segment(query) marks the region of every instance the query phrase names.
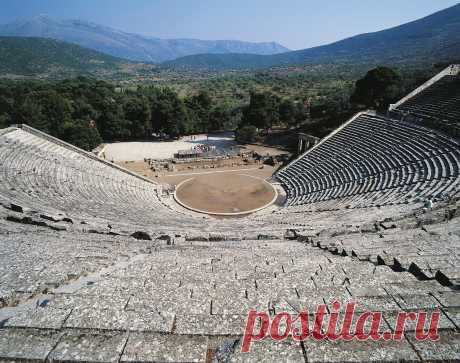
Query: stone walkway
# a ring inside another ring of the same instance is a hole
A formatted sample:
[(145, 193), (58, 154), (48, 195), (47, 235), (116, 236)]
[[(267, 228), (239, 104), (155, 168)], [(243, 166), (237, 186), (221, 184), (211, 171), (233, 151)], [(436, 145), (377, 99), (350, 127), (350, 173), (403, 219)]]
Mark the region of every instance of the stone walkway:
[[(0, 357), (36, 360), (94, 361), (150, 361), (188, 362), (225, 361), (233, 362), (288, 361), (333, 361), (392, 359), (418, 360), (422, 357), (458, 359), (460, 352), (458, 336), (460, 300), (457, 293), (435, 281), (420, 281), (410, 272), (395, 272), (388, 267), (330, 253), (307, 242), (277, 240), (203, 242), (178, 239), (171, 246), (161, 239), (146, 243), (142, 249), (140, 243), (126, 240), (127, 252), (112, 250), (98, 240), (86, 239), (84, 234), (63, 235), (55, 232), (63, 242), (61, 250), (64, 255), (74, 250), (75, 242), (80, 244), (79, 251), (86, 251), (86, 261), (106, 261), (93, 271), (70, 281), (63, 281), (37, 295), (28, 295), (26, 291), (19, 293), (17, 306), (8, 310), (10, 317), (2, 320), (0, 332)], [(249, 354), (240, 353), (240, 345), (248, 310), (252, 308), (274, 314), (283, 310), (295, 314), (304, 309), (313, 310), (317, 304), (326, 303), (329, 307), (335, 297), (343, 301), (355, 299), (361, 308), (382, 311), (385, 319), (383, 329), (394, 329), (394, 316), (398, 310), (441, 309), (441, 342), (436, 344), (415, 342), (413, 338), (415, 327), (411, 326), (402, 342), (320, 342), (308, 340), (301, 344), (290, 341), (278, 343), (268, 340), (256, 343)], [(78, 276), (83, 256), (79, 253), (68, 258), (67, 268)], [(47, 267), (53, 267), (60, 257), (51, 253), (41, 255)], [(26, 238), (22, 234), (10, 237), (20, 246)], [(26, 259), (35, 253), (30, 249), (22, 252), (18, 258)], [(97, 260), (93, 256), (94, 242), (100, 247)], [(16, 262), (3, 260), (2, 265), (10, 269)], [(1, 282), (12, 281), (12, 276), (4, 276)], [(57, 248), (44, 246), (45, 251)], [(46, 274), (36, 280), (46, 279)], [(12, 250), (7, 256), (16, 255)]]
[(123, 142), (107, 144), (104, 149), (105, 159), (116, 162), (125, 161), (131, 161), (144, 160), (144, 158), (163, 159), (172, 158), (177, 151), (190, 149), (199, 144), (209, 145), (213, 145), (219, 148), (227, 148), (236, 145), (236, 143), (231, 135), (223, 135), (211, 135), (208, 139), (206, 135), (196, 135), (192, 141), (190, 136), (188, 136), (176, 141), (160, 142)]

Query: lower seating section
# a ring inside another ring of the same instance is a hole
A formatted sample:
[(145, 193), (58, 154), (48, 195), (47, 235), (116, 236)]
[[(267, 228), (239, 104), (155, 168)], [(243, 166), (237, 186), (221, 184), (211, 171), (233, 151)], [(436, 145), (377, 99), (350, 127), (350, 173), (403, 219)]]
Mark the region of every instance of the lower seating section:
[(287, 206), (313, 205), (318, 209), (329, 209), (363, 207), (420, 201), (426, 198), (446, 199), (455, 195), (459, 191), (460, 147), (458, 142), (432, 130), (412, 124), (369, 113), (362, 113), (348, 123), (343, 128), (277, 174), (288, 193)]
[(460, 75), (446, 75), (436, 82), (397, 107), (396, 111), (407, 113), (424, 118), (436, 120), (432, 122), (435, 128), (448, 129), (450, 125), (458, 127), (460, 120)]
[(306, 235), (316, 246), (327, 249), (336, 254), (354, 256), (362, 260), (369, 260), (376, 264), (384, 264), (398, 270), (410, 271), (421, 280), (435, 279), (446, 285), (460, 287), (460, 267), (458, 263), (460, 259), (460, 238), (458, 234), (460, 222), (460, 201), (454, 203), (444, 203), (429, 211), (419, 211), (401, 218), (383, 218), (371, 224), (358, 225), (338, 228), (327, 228), (305, 231)]
[[(435, 281), (421, 281), (408, 271), (396, 272), (387, 266), (330, 253), (305, 242), (279, 240), (226, 241), (215, 242), (178, 239), (172, 246), (161, 240), (134, 243), (111, 236), (113, 247), (97, 236), (76, 232), (50, 232), (31, 226), (24, 226), (21, 234), (0, 234), (8, 248), (7, 253), (0, 254), (0, 264), (4, 270), (12, 273), (0, 275), (1, 286), (11, 287), (16, 290), (15, 302), (7, 309), (0, 309), (0, 356), (1, 360), (64, 361), (208, 362), (212, 360), (234, 362), (293, 362), (330, 361), (332, 353), (337, 361), (368, 361), (370, 356), (379, 355), (379, 361), (418, 361), (421, 355), (427, 360), (439, 359), (439, 351), (443, 352), (443, 360), (455, 359), (459, 353), (457, 331), (460, 327), (457, 293)], [(329, 320), (332, 302), (337, 299), (342, 302), (357, 301), (356, 312), (369, 310), (382, 312), (381, 331), (394, 329), (398, 311), (440, 311), (440, 339), (436, 350), (430, 349), (431, 342), (417, 342), (415, 338), (416, 324), (408, 324), (402, 341), (372, 342), (317, 341), (311, 338), (302, 343), (289, 340), (278, 342), (268, 339), (253, 343), (251, 352), (244, 354), (239, 351), (248, 311), (252, 308), (266, 312), (272, 317), (278, 312), (287, 312), (295, 316), (300, 311), (314, 312), (319, 303), (327, 306), (325, 321)], [(52, 271), (58, 271), (57, 262), (69, 277), (65, 282), (52, 278)], [(34, 240), (42, 242), (39, 250), (25, 247)], [(40, 295), (29, 286), (47, 286)]]

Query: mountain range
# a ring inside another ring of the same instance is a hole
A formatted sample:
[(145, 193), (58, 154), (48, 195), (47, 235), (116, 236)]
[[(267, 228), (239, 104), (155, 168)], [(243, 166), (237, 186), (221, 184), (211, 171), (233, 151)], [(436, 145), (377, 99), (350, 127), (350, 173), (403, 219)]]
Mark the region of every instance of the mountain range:
[(137, 61), (158, 63), (195, 54), (204, 54), (247, 53), (263, 55), (270, 55), (290, 50), (275, 42), (255, 43), (233, 40), (209, 40), (187, 39), (162, 39), (124, 32), (116, 29), (81, 20), (57, 20), (44, 15), (40, 15), (32, 18), (17, 21), (0, 26), (0, 36), (38, 37), (55, 39), (72, 43), (117, 57)]
[[(359, 35), (323, 46), (271, 55), (262, 55), (243, 53), (235, 53), (235, 48), (244, 53), (258, 45), (243, 42), (227, 43), (226, 51), (232, 49), (233, 53), (213, 54), (208, 53), (191, 55), (163, 62), (158, 66), (128, 59), (153, 59), (153, 51), (157, 60), (173, 57), (171, 47), (146, 46), (155, 44), (155, 39), (117, 31), (112, 29), (81, 21), (55, 21), (47, 17), (40, 16), (28, 21), (19, 21), (0, 27), (0, 76), (5, 77), (25, 76), (34, 77), (57, 78), (70, 77), (82, 74), (90, 74), (98, 76), (147, 76), (165, 69), (201, 71), (239, 69), (250, 70), (274, 67), (313, 66), (320, 72), (327, 72), (331, 68), (324, 65), (335, 65), (342, 69), (365, 71), (377, 65), (384, 65), (400, 67), (414, 66), (423, 67), (439, 62), (447, 62), (460, 59), (460, 3), (424, 18), (386, 30)], [(189, 52), (191, 44), (203, 44), (191, 47), (196, 51), (200, 46), (209, 48), (210, 44), (224, 44), (219, 42), (192, 40), (184, 40), (188, 45), (185, 51), (180, 40), (170, 40), (168, 44), (176, 43), (174, 52)], [(272, 51), (280, 50), (277, 44), (272, 44)], [(55, 40), (52, 36), (64, 38), (67, 41)], [(80, 46), (78, 43), (88, 42), (92, 45)], [(218, 52), (218, 47), (214, 46), (213, 50)], [(32, 37), (33, 33), (41, 37)]]
[(393, 65), (406, 64), (424, 64), (441, 59), (460, 58), (460, 3), (452, 7), (443, 10), (421, 19), (392, 28), (381, 31), (359, 35), (326, 45), (312, 48), (272, 55), (236, 54), (203, 54), (188, 56), (164, 63), (168, 67), (187, 69), (212, 69), (216, 70), (233, 69), (253, 69), (280, 66), (329, 63), (352, 64), (389, 64)]

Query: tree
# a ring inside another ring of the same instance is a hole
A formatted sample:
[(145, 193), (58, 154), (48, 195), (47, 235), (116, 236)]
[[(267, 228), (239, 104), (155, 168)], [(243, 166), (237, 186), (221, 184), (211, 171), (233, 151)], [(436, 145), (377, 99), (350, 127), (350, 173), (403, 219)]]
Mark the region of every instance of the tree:
[(250, 143), (254, 142), (257, 136), (257, 129), (255, 126), (249, 125), (245, 125), (247, 126), (243, 126), (236, 131), (236, 139), (238, 142), (243, 144)]
[(85, 150), (89, 151), (93, 149), (99, 145), (102, 141), (102, 140), (97, 129), (98, 128), (90, 127), (89, 123), (83, 120), (78, 120), (71, 122), (66, 122), (62, 127), (62, 139), (72, 144)]
[(297, 114), (298, 110), (293, 102), (287, 99), (285, 99), (280, 103), (279, 108), (279, 119), (283, 122), (290, 126), (294, 126), (297, 122)]
[(117, 102), (114, 98), (106, 98), (102, 103), (98, 105), (100, 111), (100, 115), (96, 121), (98, 129), (101, 130), (101, 135), (104, 140), (112, 141), (117, 140), (124, 140), (129, 138), (130, 134), (128, 127), (128, 124), (125, 119), (123, 109), (121, 104)]
[(260, 128), (267, 128), (278, 122), (279, 118), (279, 98), (271, 93), (269, 92), (252, 92), (250, 96), (250, 102), (248, 106), (244, 111), (242, 121), (243, 125), (251, 125)]
[[(4, 114), (3, 113), (7, 114), (11, 114), (14, 106), (14, 99), (10, 97), (5, 97), (7, 96), (0, 95), (0, 114)], [(0, 90), (0, 91), (4, 91), (2, 90)]]
[(151, 110), (148, 101), (145, 97), (129, 97), (125, 102), (123, 106), (126, 120), (127, 120), (131, 138), (139, 139), (148, 136), (148, 131), (150, 128), (151, 114)]
[(49, 132), (54, 136), (60, 137), (61, 133), (61, 129), (64, 123), (69, 122), (71, 118), (72, 109), (69, 101), (54, 91), (49, 91), (41, 95), (42, 115), (49, 125)]
[(364, 106), (367, 108), (373, 108), (381, 111), (386, 110), (389, 104), (396, 100), (403, 90), (402, 87), (403, 83), (401, 78), (393, 69), (385, 67), (378, 67), (378, 68), (371, 70), (361, 79), (356, 82), (355, 90), (350, 99), (351, 103), (357, 106)]
[(188, 112), (183, 101), (178, 96), (175, 92), (166, 88), (159, 91), (154, 91), (151, 99), (153, 102), (151, 107), (152, 111), (152, 124), (153, 130), (162, 132), (174, 137), (190, 132), (192, 129)]
[(206, 132), (210, 130), (210, 120), (212, 104), (212, 100), (208, 93), (204, 91), (200, 91), (198, 94), (186, 99), (185, 104), (189, 110), (190, 120), (194, 131), (202, 132)]
[(42, 106), (38, 98), (32, 94), (27, 96), (26, 96), (24, 100), (14, 109), (13, 114), (14, 123), (19, 124), (27, 124), (44, 132), (49, 133), (51, 129), (49, 124), (42, 114)]
[(294, 104), (295, 108), (295, 117), (294, 124), (290, 124), (290, 126), (296, 126), (300, 124), (305, 122), (309, 117), (308, 109), (303, 102), (297, 102)]
[(3, 128), (5, 128), (11, 125), (12, 122), (11, 121), (10, 115), (6, 113), (2, 114), (0, 114), (0, 129)]
[(75, 100), (72, 105), (72, 119), (93, 120), (97, 119), (99, 116), (99, 114), (89, 102), (83, 97), (82, 97), (75, 99)]
[(212, 131), (216, 131), (226, 129), (234, 129), (238, 124), (237, 115), (237, 111), (233, 110), (227, 105), (223, 104), (219, 104), (212, 109), (210, 113), (209, 120), (209, 124), (208, 129)]

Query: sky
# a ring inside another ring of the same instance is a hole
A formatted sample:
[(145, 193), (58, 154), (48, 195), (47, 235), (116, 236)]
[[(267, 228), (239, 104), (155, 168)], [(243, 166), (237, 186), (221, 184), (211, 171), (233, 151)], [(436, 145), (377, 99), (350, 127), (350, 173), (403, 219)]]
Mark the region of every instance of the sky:
[(27, 18), (43, 14), (59, 19), (81, 19), (108, 26), (128, 32), (163, 38), (230, 39), (250, 41), (275, 41), (291, 49), (301, 49), (328, 43), (358, 34), (380, 30), (412, 21), (457, 4), (460, 0), (268, 0), (0, 0), (0, 23), (7, 23), (20, 18)]

